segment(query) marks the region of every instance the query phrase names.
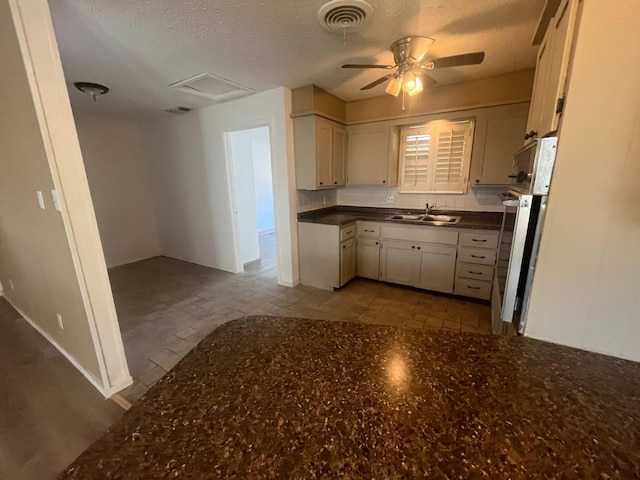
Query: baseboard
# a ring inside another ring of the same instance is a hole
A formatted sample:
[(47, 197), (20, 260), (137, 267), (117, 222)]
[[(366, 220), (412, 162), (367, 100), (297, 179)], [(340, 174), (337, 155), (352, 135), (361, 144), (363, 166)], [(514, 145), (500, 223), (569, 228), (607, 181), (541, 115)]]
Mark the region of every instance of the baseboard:
[(41, 327), (27, 315), (7, 297), (6, 299), (25, 321), (41, 335), (52, 345), (79, 371), (105, 398), (109, 398), (115, 393), (129, 386), (132, 382), (132, 378), (129, 376), (116, 384), (108, 388), (104, 388), (98, 379), (97, 379), (79, 363), (79, 361), (68, 352), (60, 345)]
[(246, 269), (250, 267), (260, 265), (262, 262), (261, 258), (259, 256), (258, 258), (250, 261), (243, 264), (243, 268)]
[(228, 268), (214, 265), (187, 259), (175, 256), (163, 254), (160, 256), (189, 263), (196, 265), (202, 266), (235, 274), (243, 272), (238, 271)]
[(294, 282), (290, 282), (281, 280), (278, 280), (278, 284), (282, 286), (284, 286), (292, 288), (300, 284), (300, 281), (298, 280)]
[(126, 261), (113, 264), (108, 263), (107, 266), (108, 269), (114, 268), (126, 265), (128, 265), (142, 261), (151, 259), (156, 257), (163, 256), (159, 253), (158, 253), (151, 255), (132, 260), (128, 260)]

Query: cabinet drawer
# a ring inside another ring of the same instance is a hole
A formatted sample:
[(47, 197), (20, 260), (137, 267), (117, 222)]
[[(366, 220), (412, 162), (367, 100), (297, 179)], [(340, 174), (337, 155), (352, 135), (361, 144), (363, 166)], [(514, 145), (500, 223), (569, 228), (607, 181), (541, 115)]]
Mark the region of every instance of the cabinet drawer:
[(457, 245), (458, 241), (458, 232), (441, 227), (417, 226), (398, 226), (385, 224), (382, 228), (382, 237), (386, 239), (393, 239), (420, 242), (453, 245)]
[(490, 265), (494, 265), (496, 258), (496, 252), (495, 250), (460, 247), (458, 250), (458, 258), (460, 262), (472, 263), (479, 264)]
[(357, 222), (357, 235), (361, 237), (373, 237), (378, 238), (380, 235), (380, 224), (371, 223)]
[(454, 292), (455, 295), (467, 296), (485, 300), (489, 300), (491, 295), (492, 283), (488, 281), (481, 281), (457, 277), (456, 278)]
[(494, 267), (489, 265), (485, 265), (465, 263), (459, 262), (457, 266), (456, 273), (457, 276), (469, 279), (483, 280), (486, 281), (492, 281), (494, 272)]
[(498, 244), (498, 233), (496, 232), (495, 234), (479, 233), (460, 233), (459, 240), (459, 246), (465, 246), (479, 248), (488, 248), (495, 249)]
[(356, 232), (356, 228), (355, 224), (352, 224), (341, 228), (340, 233), (340, 241), (342, 242), (346, 240), (355, 236)]

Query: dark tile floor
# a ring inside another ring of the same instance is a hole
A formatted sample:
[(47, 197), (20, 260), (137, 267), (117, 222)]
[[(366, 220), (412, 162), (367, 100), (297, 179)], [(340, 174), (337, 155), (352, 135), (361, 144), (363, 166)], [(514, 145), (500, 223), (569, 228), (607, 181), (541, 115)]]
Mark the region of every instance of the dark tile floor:
[(461, 299), (357, 278), (341, 289), (333, 292), (302, 286), (289, 288), (277, 285), (274, 234), (260, 236), (262, 263), (248, 268), (245, 273), (236, 275), (164, 257), (159, 257), (111, 269), (110, 276), (126, 353), (134, 384), (120, 393), (129, 401), (135, 402), (202, 339), (215, 328), (231, 320), (249, 315), (275, 315), (399, 326), (422, 329), (490, 333), (490, 309), (487, 303)]
[(0, 297), (0, 480), (51, 480), (123, 415), (124, 410), (111, 400), (105, 400), (85, 378), (50, 344), (22, 318), (5, 299)]

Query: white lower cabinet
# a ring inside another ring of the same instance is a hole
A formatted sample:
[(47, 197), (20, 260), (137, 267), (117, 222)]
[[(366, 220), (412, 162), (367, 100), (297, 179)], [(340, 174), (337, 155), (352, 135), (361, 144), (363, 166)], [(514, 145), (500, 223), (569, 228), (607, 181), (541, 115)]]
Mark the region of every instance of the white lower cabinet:
[(454, 285), (457, 246), (437, 245), (398, 240), (383, 240), (381, 257), (382, 267), (382, 273), (381, 280), (393, 283), (402, 284), (445, 293), (452, 293)]
[(364, 278), (379, 280), (380, 276), (380, 242), (378, 238), (357, 237), (357, 258), (356, 262), (357, 268), (357, 275)]
[(356, 238), (351, 238), (341, 243), (340, 252), (340, 286), (344, 285), (356, 275)]
[(418, 246), (420, 261), (420, 276), (418, 286), (419, 288), (448, 293), (453, 293), (454, 285), (457, 247), (453, 246), (433, 245), (426, 244)]
[(410, 286), (422, 289), (489, 300), (491, 294), (498, 235), (498, 231), (474, 230), (359, 221), (345, 226), (304, 223), (299, 224), (300, 277), (303, 284), (327, 289), (340, 288), (355, 276)]
[(418, 250), (416, 250), (416, 244), (412, 242), (399, 240), (384, 240), (381, 252), (381, 280), (388, 282), (413, 286), (417, 284), (419, 272), (417, 268), (418, 256)]

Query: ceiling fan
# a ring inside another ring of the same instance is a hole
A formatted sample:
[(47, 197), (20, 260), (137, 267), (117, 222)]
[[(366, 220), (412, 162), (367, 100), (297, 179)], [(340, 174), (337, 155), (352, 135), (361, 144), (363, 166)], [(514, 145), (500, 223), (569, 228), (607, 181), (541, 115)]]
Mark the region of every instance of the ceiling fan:
[(421, 92), (425, 86), (432, 86), (437, 83), (434, 79), (427, 75), (427, 71), (434, 69), (480, 64), (484, 61), (485, 52), (477, 52), (426, 60), (425, 57), (429, 49), (435, 40), (429, 37), (413, 36), (408, 36), (395, 41), (390, 48), (394, 56), (395, 65), (363, 64), (344, 64), (341, 68), (360, 68), (393, 69), (397, 70), (382, 77), (361, 88), (361, 90), (367, 90), (375, 87), (391, 79), (386, 89), (386, 93), (396, 96), (402, 91), (412, 96)]

